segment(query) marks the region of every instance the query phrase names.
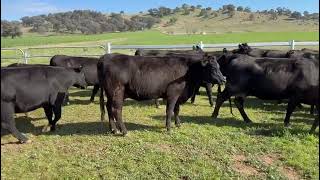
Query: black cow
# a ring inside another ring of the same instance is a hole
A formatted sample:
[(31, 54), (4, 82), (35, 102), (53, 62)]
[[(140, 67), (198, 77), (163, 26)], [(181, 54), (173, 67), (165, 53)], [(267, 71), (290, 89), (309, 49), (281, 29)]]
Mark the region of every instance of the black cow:
[(177, 54), (199, 54), (199, 53), (203, 54), (204, 53), (201, 49), (197, 48), (199, 49), (189, 50), (158, 50), (150, 49), (152, 50), (142, 49), (137, 49), (135, 53), (136, 56), (165, 56)]
[(291, 58), (305, 58), (309, 59), (318, 60), (319, 62), (319, 52), (312, 50), (307, 49), (304, 49), (300, 50), (290, 50), (288, 53), (288, 57)]
[[(84, 79), (84, 74), (75, 72), (74, 69), (68, 69), (61, 67), (39, 66), (28, 66), (24, 67), (11, 67), (1, 68), (1, 127), (8, 130), (22, 143), (30, 142), (27, 138), (18, 131), (15, 125), (14, 117), (14, 113), (22, 113), (32, 111), (41, 107), (43, 107), (48, 120), (51, 131), (55, 131), (55, 126), (61, 115), (61, 107), (65, 94), (70, 86), (75, 85), (85, 87), (86, 83)], [(54, 119), (52, 119), (53, 113), (54, 115)]]
[[(150, 50), (140, 49), (136, 50), (135, 55), (142, 56), (161, 56), (159, 57), (166, 56), (183, 56), (181, 57), (188, 56), (199, 56), (203, 57), (204, 53), (204, 51), (198, 47), (199, 48), (194, 48), (194, 50)], [(196, 95), (200, 92), (199, 91), (200, 87), (204, 87), (206, 90), (207, 95), (209, 100), (209, 104), (213, 107), (212, 90), (213, 83), (204, 82), (200, 82), (195, 88), (195, 92), (192, 96), (191, 99), (191, 103), (194, 103)], [(226, 50), (224, 47), (223, 51), (206, 52), (207, 55), (219, 57), (217, 56), (220, 56), (227, 51)], [(159, 103), (158, 100), (155, 100), (156, 107), (159, 107)], [(220, 85), (219, 88), (220, 90)]]
[[(227, 80), (226, 87), (217, 99), (215, 108), (212, 115), (215, 119), (218, 115), (220, 107), (225, 100), (232, 96), (236, 96), (235, 103), (245, 122), (252, 122), (245, 113), (243, 104), (246, 96), (255, 96), (261, 99), (272, 100), (287, 99), (289, 100), (285, 120), (285, 126), (289, 126), (289, 120), (291, 115), (295, 108), (299, 103), (303, 103), (312, 105), (316, 105), (318, 112), (319, 110), (319, 61), (300, 59), (272, 58), (256, 58), (244, 55), (232, 55), (231, 57), (223, 56), (218, 60), (224, 62), (224, 64), (220, 64), (222, 70), (226, 72)], [(319, 119), (316, 119), (310, 132), (313, 132), (319, 123)]]
[[(137, 100), (145, 100), (159, 98), (163, 98), (167, 100), (166, 115), (166, 126), (168, 131), (170, 131), (171, 123), (171, 119), (174, 113), (176, 127), (180, 125), (180, 120), (178, 116), (181, 104), (187, 101), (190, 96), (194, 93), (194, 86), (201, 81), (221, 83), (225, 80), (219, 69), (219, 66), (214, 57), (208, 57), (192, 58), (168, 56), (162, 57), (132, 56), (123, 55), (117, 55), (110, 59), (105, 56), (101, 57), (98, 66), (99, 81), (107, 96), (107, 107), (109, 119), (109, 126), (113, 134), (116, 133), (118, 127), (124, 136), (128, 132), (122, 120), (122, 109), (124, 98), (131, 98)], [(104, 109), (103, 90), (101, 90), (100, 102), (101, 112), (101, 120), (104, 120)]]
[[(18, 63), (14, 63), (7, 66), (8, 67), (22, 67), (29, 66), (27, 67), (34, 66), (48, 66), (50, 65), (40, 64), (32, 64)], [(65, 97), (63, 101), (63, 104), (62, 105), (64, 106), (68, 104), (69, 102), (69, 93), (66, 93)], [(28, 114), (26, 113), (25, 114), (28, 118)]]
[(99, 59), (97, 58), (82, 57), (78, 57), (62, 55), (56, 55), (51, 58), (50, 63), (51, 66), (57, 66), (73, 68), (77, 68), (82, 67), (82, 71), (84, 72), (86, 82), (88, 86), (94, 86), (90, 100), (92, 103), (94, 100), (94, 98), (99, 89), (99, 84), (97, 72), (97, 64)]
[(288, 51), (280, 50), (271, 50), (267, 49), (251, 48), (247, 43), (243, 43), (238, 45), (238, 49), (233, 50), (232, 52), (236, 54), (245, 54), (254, 57), (262, 57), (279, 58), (289, 58), (289, 56)]

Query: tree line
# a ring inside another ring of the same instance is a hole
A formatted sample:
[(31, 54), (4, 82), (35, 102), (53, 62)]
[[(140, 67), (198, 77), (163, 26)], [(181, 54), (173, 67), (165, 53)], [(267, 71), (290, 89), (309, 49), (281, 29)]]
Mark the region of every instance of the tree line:
[[(231, 18), (234, 16), (236, 11), (250, 13), (252, 12), (249, 7), (235, 6), (231, 4), (224, 5), (217, 10), (213, 10), (212, 7), (203, 7), (200, 5), (193, 6), (195, 5), (182, 4), (182, 6), (172, 9), (167, 7), (161, 6), (158, 8), (150, 8), (145, 15), (141, 11), (139, 15), (128, 17), (125, 16), (123, 10), (119, 13), (111, 13), (110, 15), (106, 15), (99, 12), (88, 10), (76, 10), (67, 12), (48, 14), (49, 15), (28, 16), (21, 18), (21, 22), (17, 21), (11, 21), (1, 20), (1, 36), (14, 38), (22, 35), (21, 27), (31, 27), (31, 32), (44, 33), (48, 32), (63, 33), (71, 33), (94, 34), (107, 32), (128, 31), (133, 31), (149, 29), (155, 24), (160, 22), (160, 18), (174, 14), (179, 13), (183, 15), (188, 15), (192, 12), (199, 10), (198, 18), (199, 17), (207, 18), (211, 16), (215, 17), (218, 16), (218, 12), (226, 14)], [(297, 19), (310, 19), (319, 20), (319, 13), (314, 13), (310, 14), (307, 10), (302, 13), (296, 11), (292, 12), (290, 9), (279, 7), (275, 9), (256, 11), (256, 13), (270, 15), (270, 19), (274, 20), (278, 18), (278, 15), (285, 15)], [(173, 25), (177, 20), (177, 18), (173, 17), (165, 25)], [(254, 20), (254, 14), (250, 14), (249, 20)]]

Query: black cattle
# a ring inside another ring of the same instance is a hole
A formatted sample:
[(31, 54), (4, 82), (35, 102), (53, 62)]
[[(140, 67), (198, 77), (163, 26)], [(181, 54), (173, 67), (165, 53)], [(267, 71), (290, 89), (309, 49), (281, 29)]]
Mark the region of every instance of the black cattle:
[[(236, 96), (235, 103), (245, 122), (252, 122), (245, 113), (243, 104), (246, 96), (255, 96), (261, 99), (272, 100), (287, 99), (289, 100), (285, 120), (284, 119), (285, 126), (288, 126), (290, 117), (296, 106), (300, 103), (315, 105), (319, 112), (319, 62), (314, 60), (277, 58), (255, 58), (244, 55), (231, 55), (230, 57), (226, 56), (222, 56), (219, 60), (225, 63), (220, 64), (222, 71), (226, 72), (227, 80), (226, 87), (217, 99), (215, 108), (212, 115), (215, 119), (218, 115), (220, 107), (224, 101), (232, 96)], [(313, 132), (319, 123), (319, 119), (317, 118), (314, 123), (310, 132)]]
[(247, 43), (243, 43), (238, 45), (238, 49), (236, 49), (232, 50), (232, 53), (237, 54), (244, 54), (254, 57), (263, 57), (265, 53), (269, 51), (270, 50), (255, 48), (251, 48)]
[(82, 67), (82, 71), (84, 72), (86, 82), (88, 86), (94, 86), (90, 100), (92, 103), (94, 100), (94, 98), (96, 94), (99, 89), (99, 84), (97, 72), (97, 64), (99, 59), (98, 58), (80, 57), (69, 56), (61, 55), (56, 55), (51, 58), (50, 63), (51, 66), (58, 66), (72, 68), (77, 68)]
[(201, 49), (197, 48), (199, 49), (191, 50), (155, 50), (137, 49), (135, 53), (136, 56), (165, 56), (179, 54), (199, 54), (199, 53), (203, 54), (204, 53)]
[(319, 52), (312, 50), (307, 49), (304, 49), (300, 50), (290, 50), (288, 53), (288, 57), (291, 58), (305, 58), (309, 59), (318, 60), (319, 62)]
[[(219, 69), (219, 66), (214, 57), (208, 57), (192, 58), (168, 56), (162, 57), (132, 56), (122, 55), (118, 55), (110, 58), (103, 56), (98, 64), (98, 71), (100, 84), (107, 96), (107, 107), (109, 119), (109, 126), (112, 132), (116, 133), (118, 127), (124, 136), (127, 132), (126, 128), (122, 120), (122, 109), (124, 98), (131, 98), (137, 100), (145, 100), (159, 98), (163, 98), (167, 100), (166, 115), (166, 126), (168, 131), (170, 131), (171, 123), (171, 119), (174, 113), (176, 127), (180, 125), (180, 120), (178, 116), (181, 104), (187, 101), (190, 96), (194, 93), (194, 86), (201, 81), (212, 82), (220, 84), (225, 81)], [(100, 102), (101, 112), (101, 120), (104, 120), (104, 109), (103, 90), (101, 90)]]
[[(61, 115), (61, 107), (63, 99), (69, 87), (73, 85), (82, 86), (86, 86), (86, 83), (84, 79), (84, 74), (75, 72), (74, 69), (68, 69), (61, 67), (39, 66), (27, 66), (25, 67), (11, 67), (1, 68), (1, 127), (8, 130), (22, 143), (29, 142), (27, 138), (18, 131), (15, 125), (14, 117), (14, 113), (22, 113), (32, 111), (41, 107), (43, 107), (51, 128), (51, 132), (55, 130), (55, 126)], [(54, 115), (54, 119), (52, 119), (53, 113)]]
[[(159, 57), (166, 56), (179, 56), (183, 57), (190, 56), (198, 56), (203, 57), (203, 56), (205, 52), (203, 51), (198, 47), (199, 48), (195, 48), (192, 50), (148, 50), (140, 49), (136, 50), (135, 55), (142, 56), (161, 56)], [(192, 95), (191, 99), (191, 103), (194, 103), (196, 95), (200, 92), (199, 91), (200, 87), (205, 87), (206, 91), (210, 105), (213, 106), (212, 91), (213, 82), (200, 82), (195, 88), (194, 94)], [(205, 53), (210, 56), (214, 56), (218, 57), (222, 55), (222, 54), (226, 52), (226, 50), (224, 47), (223, 51), (219, 51), (207, 52)], [(158, 100), (155, 100), (156, 107), (159, 107), (159, 104)], [(219, 88), (220, 90), (220, 85)]]
[[(50, 65), (40, 64), (30, 64), (18, 63), (14, 63), (7, 66), (8, 67), (22, 67), (29, 66), (27, 67), (38, 66), (48, 66)], [(69, 93), (66, 93), (65, 97), (63, 101), (63, 104), (62, 105), (64, 106), (68, 104), (69, 102)], [(28, 116), (26, 112), (25, 114), (27, 116)]]
[(279, 58), (289, 58), (290, 56), (289, 52), (284, 50), (270, 50), (266, 49), (252, 48), (246, 43), (244, 43), (238, 45), (238, 49), (233, 50), (232, 52), (235, 54), (245, 54), (254, 57), (262, 57)]

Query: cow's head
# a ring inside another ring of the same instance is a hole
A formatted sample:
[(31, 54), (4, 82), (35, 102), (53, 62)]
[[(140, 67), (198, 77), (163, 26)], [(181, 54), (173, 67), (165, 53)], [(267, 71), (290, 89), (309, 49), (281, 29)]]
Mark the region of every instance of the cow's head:
[(222, 74), (220, 70), (220, 67), (216, 59), (216, 56), (211, 56), (205, 53), (204, 58), (201, 62), (201, 63), (204, 68), (204, 81), (211, 83), (223, 84), (226, 80), (226, 79)]
[(81, 66), (73, 68), (72, 68), (76, 73), (75, 77), (73, 78), (75, 78), (75, 82), (73, 86), (83, 89), (86, 88), (87, 84), (85, 79), (85, 75), (83, 71), (83, 67)]
[(233, 53), (246, 54), (247, 54), (252, 50), (250, 46), (246, 43), (243, 43), (238, 45), (238, 49), (234, 50)]

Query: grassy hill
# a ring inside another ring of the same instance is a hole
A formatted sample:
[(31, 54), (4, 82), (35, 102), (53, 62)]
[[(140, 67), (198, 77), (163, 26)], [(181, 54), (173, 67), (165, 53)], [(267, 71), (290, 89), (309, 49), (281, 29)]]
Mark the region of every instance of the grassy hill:
[[(236, 11), (234, 16), (231, 19), (228, 15), (218, 11), (214, 11), (217, 13), (217, 17), (211, 15), (207, 18), (199, 17), (200, 10), (196, 8), (196, 10), (188, 15), (184, 15), (181, 13), (176, 13), (172, 15), (163, 17), (160, 21), (162, 22), (153, 28), (163, 32), (177, 34), (191, 32), (201, 33), (201, 32), (221, 34), (221, 33), (244, 32), (274, 32), (305, 31), (319, 31), (319, 21), (315, 20), (298, 20), (290, 18), (284, 15), (282, 16), (278, 16), (278, 20), (270, 20), (271, 15), (267, 15), (258, 13), (252, 13), (242, 12)], [(165, 24), (174, 16), (177, 20), (175, 24), (168, 26)], [(250, 15), (253, 14), (254, 18), (253, 20), (250, 20)]]

